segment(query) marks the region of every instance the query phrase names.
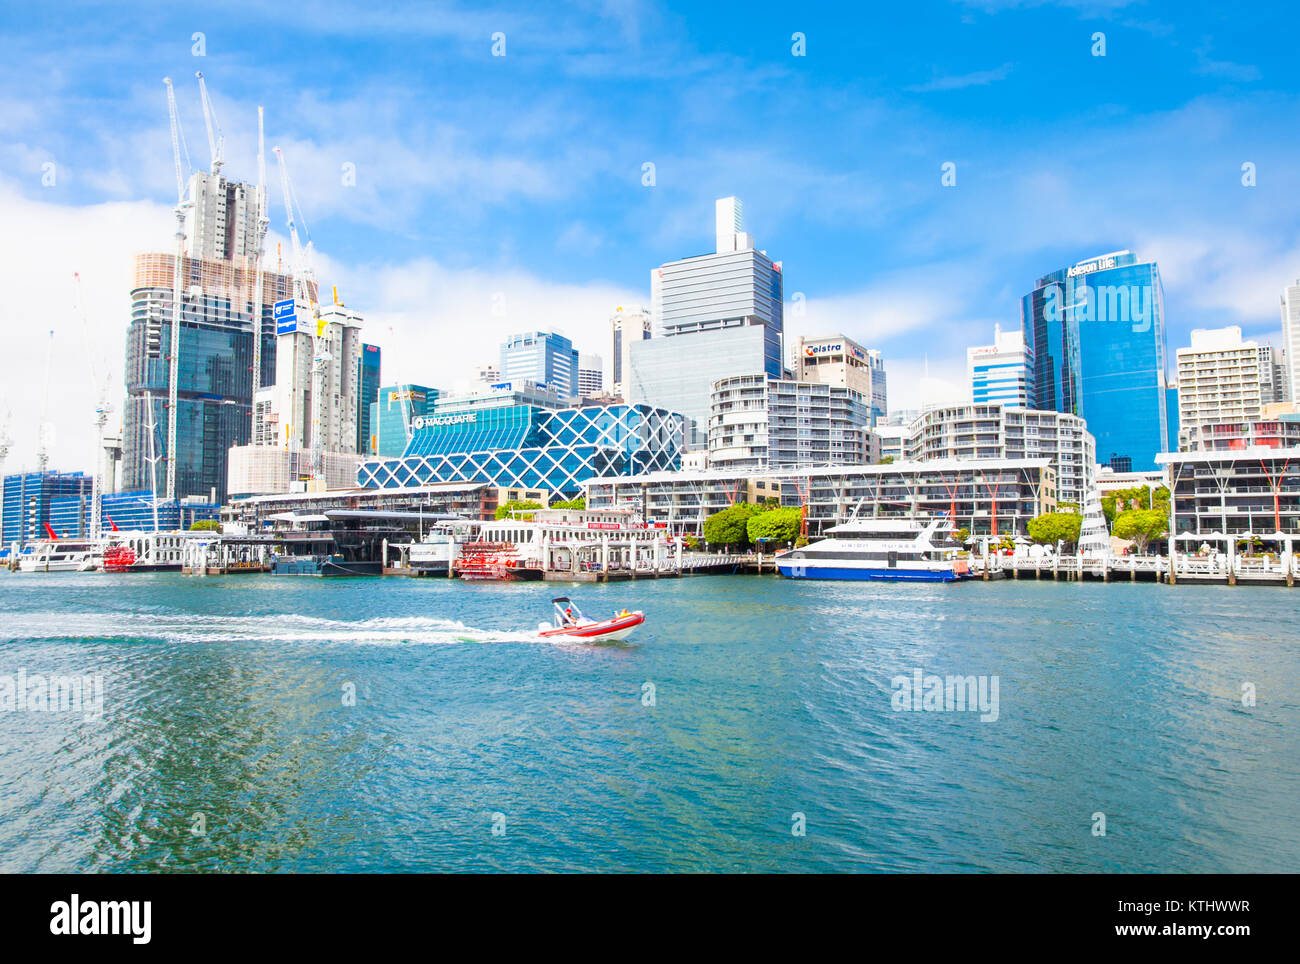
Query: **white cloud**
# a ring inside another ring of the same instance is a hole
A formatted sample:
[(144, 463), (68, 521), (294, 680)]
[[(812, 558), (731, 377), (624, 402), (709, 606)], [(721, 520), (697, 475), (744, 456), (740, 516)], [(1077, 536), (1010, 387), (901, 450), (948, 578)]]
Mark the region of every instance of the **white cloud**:
[[(131, 256), (138, 251), (169, 251), (174, 223), (169, 207), (151, 202), (117, 202), (75, 207), (23, 196), (12, 183), (0, 179), (0, 208), (7, 212), (0, 247), (5, 297), (0, 303), (0, 325), (7, 349), (0, 361), (0, 418), (9, 409), (13, 442), (4, 471), (35, 467), (50, 329), (55, 330), (55, 356), (50, 384), (48, 420), (53, 427), (50, 466), (68, 471), (89, 469), (95, 444), (92, 415), (98, 398), (91, 379), (91, 363), (110, 378), (113, 413), (108, 428), (118, 427), (122, 403), (125, 335), (130, 321)], [(510, 333), (525, 330), (560, 330), (583, 351), (605, 354), (609, 316), (618, 305), (648, 301), (648, 294), (609, 282), (560, 283), (511, 267), (494, 270), (451, 267), (423, 257), (395, 265), (342, 266), (320, 251), (312, 260), (324, 292), (338, 284), (340, 298), (366, 317), (365, 339), (382, 347), (384, 381), (413, 381), (450, 389), (467, 380), (476, 365), (496, 359), (500, 342)], [(75, 306), (74, 272), (81, 273), (89, 334), (84, 330)], [(278, 236), (267, 238), (272, 259)]]

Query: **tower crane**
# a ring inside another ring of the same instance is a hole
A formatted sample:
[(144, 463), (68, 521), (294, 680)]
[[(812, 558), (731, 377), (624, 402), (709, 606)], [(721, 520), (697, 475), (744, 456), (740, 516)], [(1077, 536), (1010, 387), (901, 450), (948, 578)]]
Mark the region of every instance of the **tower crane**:
[(320, 479), (324, 476), (323, 465), (324, 440), (321, 425), (323, 419), (325, 370), (332, 358), (328, 350), (328, 340), (323, 336), (327, 325), (322, 320), (315, 292), (317, 288), (314, 275), (309, 264), (310, 242), (305, 250), (301, 243), (294, 214), (295, 203), (290, 179), (283, 151), (276, 147), (285, 207), (293, 254), (295, 313), (299, 302), (310, 308), (312, 319), (312, 335), (313, 355), (311, 371), (310, 474), (313, 479)]
[(219, 127), (202, 72), (195, 72), (199, 83), (200, 94), (211, 158), (211, 172), (212, 176), (218, 176), (224, 164), (224, 138)]
[(49, 333), (49, 346), (47, 352), (47, 361), (41, 415), (38, 431), (37, 465), (39, 473), (44, 474), (47, 469), (49, 460), (48, 446), (49, 430), (48, 414), (49, 404), (49, 395), (52, 367), (54, 339), (54, 333), (52, 329)]
[(168, 429), (167, 449), (165, 455), (167, 467), (166, 482), (166, 499), (172, 502), (176, 497), (176, 452), (180, 335), (182, 304), (182, 280), (184, 253), (186, 210), (193, 205), (186, 197), (186, 186), (181, 164), (181, 127), (171, 79), (165, 76), (164, 81), (167, 92), (172, 148), (177, 189), (177, 202), (174, 210), (177, 220), (175, 265), (173, 277), (172, 312), (169, 353)]
[(106, 423), (113, 409), (109, 399), (111, 377), (105, 373), (102, 377), (96, 361), (86, 312), (80, 275), (77, 271), (74, 276), (76, 307), (82, 326), (84, 343), (88, 350), (91, 379), (96, 396), (96, 402), (94, 423), (96, 427), (96, 447), (94, 453), (94, 469), (92, 481), (91, 516), (89, 534), (91, 539), (98, 540), (102, 533), (102, 516), (104, 477), (104, 436)]
[(261, 386), (264, 282), (262, 264), (266, 236), (270, 221), (268, 216), (264, 138), (264, 109), (258, 106), (258, 180), (254, 195), (257, 214), (255, 230), (254, 265), (254, 289), (252, 309), (254, 337), (252, 371), (253, 419), (256, 426), (256, 395)]

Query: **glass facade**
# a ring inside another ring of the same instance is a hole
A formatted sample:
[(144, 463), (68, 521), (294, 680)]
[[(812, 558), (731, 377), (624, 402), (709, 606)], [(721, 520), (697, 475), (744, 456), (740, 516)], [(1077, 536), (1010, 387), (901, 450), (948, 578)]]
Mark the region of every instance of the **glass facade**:
[(630, 346), (631, 372), (624, 394), (627, 400), (680, 413), (687, 417), (686, 442), (689, 447), (698, 449), (706, 446), (713, 387), (716, 382), (733, 376), (763, 374), (773, 377), (780, 377), (779, 363), (773, 376), (770, 353), (772, 332), (764, 326), (742, 326), (641, 341)]
[(442, 482), (487, 482), (495, 486), (538, 488), (568, 495), (577, 494), (582, 482), (595, 477), (680, 468), (682, 421), (678, 415), (646, 406), (620, 405), (551, 409), (529, 404), (501, 404), (446, 413), (440, 411), (416, 420), (414, 434), (402, 458), (364, 461), (357, 474), (362, 487), (394, 488)]
[(357, 453), (364, 454), (372, 454), (373, 432), (371, 422), (372, 406), (378, 401), (381, 384), (381, 351), (378, 346), (363, 344), (359, 374), (360, 383), (358, 390), (358, 410)]
[(45, 526), (50, 525), (59, 536), (76, 536), (77, 532), (68, 532), (53, 523), (51, 513), (53, 506), (61, 500), (89, 500), (92, 492), (93, 481), (91, 477), (82, 473), (45, 472), (15, 474), (3, 478), (3, 495), (0, 501), (0, 543), (7, 547), (16, 543), (20, 545), (48, 537)]
[(531, 381), (536, 385), (549, 387), (561, 399), (572, 398), (578, 394), (579, 355), (568, 338), (556, 333), (530, 332), (510, 337), (501, 347), (499, 371), (502, 381), (514, 382)]
[(403, 454), (412, 436), (414, 419), (428, 413), (434, 406), (439, 394), (438, 390), (423, 385), (403, 384), (379, 388), (377, 401), (370, 407), (371, 415), (370, 421), (375, 439), (374, 454), (384, 457), (396, 457)]
[(1034, 364), (1034, 407), (1082, 416), (1096, 440), (1097, 461), (1118, 471), (1155, 469), (1155, 454), (1166, 450), (1170, 439), (1166, 387), (1166, 346), (1163, 292), (1158, 266), (1126, 251), (1100, 256), (1042, 277), (1033, 291), (1022, 299), (1022, 331)]
[[(176, 495), (181, 498), (194, 495), (225, 500), (228, 452), (231, 446), (247, 444), (251, 433), (253, 335), (246, 311), (238, 311), (227, 298), (205, 296), (183, 302), (177, 408)], [(171, 289), (146, 289), (133, 292), (133, 312), (127, 340), (125, 383), (127, 394), (124, 413), (123, 488), (151, 489), (153, 484), (149, 458), (149, 397), (153, 402), (154, 455), (164, 459), (158, 463), (158, 485), (165, 485), (171, 341)], [(262, 373), (273, 372), (274, 346), (263, 345)]]

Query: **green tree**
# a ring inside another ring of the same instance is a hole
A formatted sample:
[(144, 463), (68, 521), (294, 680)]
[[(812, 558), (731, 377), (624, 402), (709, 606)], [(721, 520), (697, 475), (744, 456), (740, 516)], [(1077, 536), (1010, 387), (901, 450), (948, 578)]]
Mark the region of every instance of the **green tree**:
[(1120, 513), (1132, 509), (1162, 509), (1168, 513), (1170, 493), (1168, 487), (1160, 486), (1153, 491), (1149, 486), (1144, 485), (1121, 490), (1117, 490), (1101, 499), (1102, 509), (1108, 523), (1113, 524)]
[(1122, 510), (1116, 517), (1113, 528), (1113, 533), (1116, 537), (1134, 542), (1138, 552), (1143, 553), (1151, 540), (1160, 538), (1166, 534), (1168, 529), (1168, 514), (1166, 509), (1141, 509)]
[(763, 511), (759, 506), (747, 503), (735, 504), (708, 517), (703, 524), (703, 534), (706, 542), (713, 545), (732, 546), (743, 549), (749, 545), (747, 525), (750, 518)]
[(878, 464), (893, 464), (895, 460), (894, 456), (890, 455), (881, 458)]
[(585, 497), (579, 496), (569, 500), (559, 500), (551, 503), (551, 508), (578, 510), (585, 510), (586, 506)]
[(957, 542), (963, 545), (970, 539), (970, 530), (964, 527), (959, 529), (954, 533), (954, 537)]
[(1028, 521), (1029, 537), (1039, 544), (1054, 544), (1061, 542), (1072, 545), (1078, 542), (1080, 532), (1082, 517), (1076, 513), (1053, 512), (1040, 515)]
[(495, 519), (499, 520), (509, 517), (519, 518), (530, 521), (533, 517), (533, 512), (521, 512), (517, 510), (539, 509), (544, 508), (539, 502), (532, 500), (523, 501), (517, 500), (510, 500), (497, 507), (495, 514)]
[(218, 520), (208, 519), (200, 519), (193, 522), (190, 527), (190, 531), (210, 531), (221, 532), (221, 525)]
[(752, 543), (763, 541), (785, 544), (794, 541), (800, 534), (802, 519), (802, 512), (798, 507), (772, 508), (750, 517), (747, 522), (747, 536)]

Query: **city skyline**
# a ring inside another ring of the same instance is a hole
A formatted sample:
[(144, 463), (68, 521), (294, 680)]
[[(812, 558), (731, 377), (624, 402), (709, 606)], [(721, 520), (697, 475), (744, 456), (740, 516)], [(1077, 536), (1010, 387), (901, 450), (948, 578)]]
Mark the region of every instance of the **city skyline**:
[[(161, 76), (174, 76), (194, 168), (208, 165), (193, 70), (204, 70), (227, 143), (227, 175), (252, 181), (257, 103), (267, 104), (268, 145), (283, 144), (318, 252), (317, 275), (367, 318), (363, 339), (385, 350), (384, 383), (415, 382), (455, 388), (514, 330), (561, 330), (582, 352), (601, 352), (615, 305), (648, 303), (645, 276), (654, 265), (711, 251), (713, 199), (743, 196), (750, 233), (785, 268), (786, 337), (844, 334), (885, 354), (894, 408), (966, 398), (964, 348), (1019, 323), (1018, 300), (1044, 272), (1125, 247), (1162, 264), (1171, 354), (1195, 329), (1240, 324), (1246, 337), (1279, 344), (1278, 294), (1300, 274), (1296, 237), (1295, 166), (1269, 118), (1289, 112), (1297, 91), (1278, 61), (1232, 59), (1262, 11), (1194, 22), (1167, 5), (929, 4), (942, 24), (930, 48), (905, 42), (928, 32), (922, 18), (889, 11), (873, 22), (783, 11), (715, 33), (720, 17), (639, 4), (546, 22), (514, 9), (360, 16), (284, 21), (247, 7), (206, 26), (179, 12), (141, 22), (138, 48), (127, 58), (105, 14), (60, 25), (82, 57), (51, 70), (53, 53), (34, 41), (58, 14), (43, 12), (5, 32), (5, 90), (29, 90), (17, 75), (50, 77), (50, 84), (0, 101), (0, 198), (11, 226), (2, 254), (15, 273), (2, 315), (15, 349), (7, 354), (0, 404), (14, 413), (8, 472), (34, 465), (48, 329), (55, 329), (56, 361), (50, 396), (51, 466), (88, 468), (93, 441), (85, 340), (113, 373), (114, 422), (120, 417), (131, 253), (171, 250), (173, 184)], [(1054, 57), (1078, 57), (1069, 75), (1053, 79), (1046, 60), (1016, 41), (1052, 29)], [(327, 80), (285, 55), (305, 43), (329, 52), (339, 71)], [(548, 69), (558, 76), (531, 111), (518, 112), (509, 96)], [(387, 52), (423, 52), (397, 66), (364, 70), (381, 37)], [(269, 261), (286, 232), (273, 176)], [(83, 339), (71, 282), (81, 271), (91, 335)], [(779, 146), (753, 136), (773, 124), (790, 132)], [(1059, 118), (1044, 118), (1038, 100), (1059, 97)], [(1092, 57), (1095, 32), (1106, 33), (1106, 57)], [(1242, 163), (1255, 164), (1256, 187), (1243, 186)], [(942, 186), (942, 164), (955, 164), (955, 186)], [(504, 57), (492, 57), (495, 32), (504, 33)], [(805, 56), (794, 56), (793, 34), (805, 35)], [(345, 164), (355, 165), (355, 185), (341, 183)], [(410, 39), (392, 40), (400, 19)], [(890, 54), (886, 37), (911, 51)], [(917, 384), (927, 363), (934, 385)], [(854, 52), (870, 49), (866, 72)]]

